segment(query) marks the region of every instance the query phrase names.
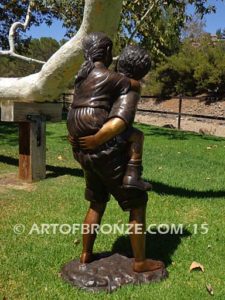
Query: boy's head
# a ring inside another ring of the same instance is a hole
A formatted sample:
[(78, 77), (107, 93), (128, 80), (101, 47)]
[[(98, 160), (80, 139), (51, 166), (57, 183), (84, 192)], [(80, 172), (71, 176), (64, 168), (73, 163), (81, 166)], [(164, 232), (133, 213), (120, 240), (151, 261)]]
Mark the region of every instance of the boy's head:
[(120, 56), (117, 63), (117, 71), (124, 74), (125, 76), (138, 80), (142, 79), (149, 71), (150, 70), (151, 64), (150, 58), (146, 50), (137, 46), (128, 46), (126, 47), (125, 47)]

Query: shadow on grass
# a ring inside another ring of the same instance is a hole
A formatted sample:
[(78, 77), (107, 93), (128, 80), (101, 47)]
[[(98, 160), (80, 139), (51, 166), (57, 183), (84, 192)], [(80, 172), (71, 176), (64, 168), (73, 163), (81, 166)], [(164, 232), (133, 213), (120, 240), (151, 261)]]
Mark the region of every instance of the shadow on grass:
[[(81, 169), (75, 168), (63, 167), (48, 165), (46, 165), (46, 171), (52, 172), (46, 174), (46, 178), (54, 178), (65, 175), (69, 175), (74, 176), (83, 177), (83, 172)], [(10, 165), (18, 166), (19, 163), (17, 159), (3, 155), (0, 155), (0, 162)]]
[(153, 186), (153, 191), (157, 193), (158, 194), (172, 195), (181, 197), (190, 198), (220, 198), (225, 197), (225, 190), (215, 191), (212, 190), (202, 191), (191, 190), (180, 187), (175, 187), (159, 182), (151, 181), (151, 183)]
[(18, 145), (18, 125), (14, 123), (2, 122), (0, 124), (0, 135), (1, 143), (4, 143), (9, 145), (14, 146)]
[[(152, 181), (150, 182), (153, 186), (153, 191), (159, 194), (171, 195), (188, 198), (220, 198), (225, 197), (225, 190), (215, 191), (212, 190), (204, 191), (189, 190), (181, 187), (175, 187), (159, 182)], [(62, 167), (58, 166), (46, 165), (46, 170), (52, 173), (46, 173), (46, 178), (54, 178), (65, 175), (69, 175), (74, 176), (83, 177), (83, 171), (80, 169), (76, 168)], [(11, 165), (18, 166), (18, 159), (3, 155), (0, 155), (0, 162), (2, 162)]]
[[(172, 256), (182, 241), (182, 238), (187, 238), (185, 237), (191, 236), (191, 232), (184, 228), (180, 227), (176, 226), (177, 227), (166, 227), (163, 229), (151, 228), (151, 233), (147, 232), (146, 235), (146, 257), (151, 259), (162, 260), (168, 267), (172, 262)], [(119, 253), (128, 257), (133, 257), (129, 236), (120, 236), (114, 243), (112, 249), (112, 253)]]
[(84, 176), (82, 170), (77, 168), (61, 167), (56, 166), (46, 165), (46, 170), (52, 172), (46, 174), (46, 178), (53, 178), (65, 175), (69, 175), (73, 176), (82, 177)]
[(206, 135), (202, 135), (197, 133), (184, 131), (180, 131), (175, 129), (171, 129), (158, 127), (155, 127), (143, 124), (139, 124), (139, 127), (144, 130), (145, 137), (146, 136), (159, 136), (164, 137), (169, 139), (186, 140), (202, 139), (210, 141), (224, 141), (224, 138), (220, 137)]
[[(153, 191), (159, 194), (172, 195), (181, 197), (192, 198), (216, 198), (225, 197), (225, 191), (215, 191), (211, 190), (205, 191), (201, 191), (189, 190), (184, 188), (178, 187), (174, 187), (163, 183), (151, 181), (151, 183), (153, 186)], [(47, 165), (46, 168), (47, 172), (48, 171), (52, 173), (47, 173), (46, 178), (54, 178), (65, 175), (69, 175), (74, 176), (83, 177), (83, 172), (81, 169), (75, 168), (63, 167)], [(0, 162), (2, 162), (11, 165), (18, 166), (18, 159), (17, 159), (3, 155), (0, 155)]]

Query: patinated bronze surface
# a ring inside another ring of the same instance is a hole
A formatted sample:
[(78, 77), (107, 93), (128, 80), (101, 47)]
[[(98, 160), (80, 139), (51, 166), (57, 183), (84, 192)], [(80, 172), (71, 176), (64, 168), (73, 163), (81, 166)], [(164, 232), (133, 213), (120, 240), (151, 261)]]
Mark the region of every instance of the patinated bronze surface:
[[(92, 33), (84, 40), (84, 50), (85, 62), (82, 66), (76, 78), (74, 100), (68, 116), (68, 129), (75, 159), (80, 163), (84, 172), (86, 183), (85, 198), (90, 201), (90, 207), (84, 221), (87, 226), (100, 223), (110, 196), (113, 195), (122, 209), (131, 213), (129, 221), (133, 228), (130, 237), (134, 258), (132, 270), (139, 273), (164, 269), (164, 264), (159, 261), (147, 260), (145, 254), (145, 223), (146, 205), (148, 198), (146, 191), (149, 187), (141, 179), (141, 162), (143, 138), (143, 134), (135, 132), (132, 127), (138, 101), (140, 96), (138, 84), (134, 82), (135, 77), (133, 73), (137, 73), (137, 80), (145, 75), (149, 68), (147, 53), (134, 48), (126, 50), (128, 55), (122, 55), (121, 68), (124, 74), (114, 72), (107, 69), (112, 60), (112, 41), (102, 33)], [(83, 249), (80, 259), (81, 263), (90, 263), (94, 260), (93, 249), (96, 233), (89, 232), (83, 235)], [(142, 228), (137, 235), (135, 228), (137, 224)], [(127, 68), (129, 77), (133, 78), (132, 82), (125, 74)], [(123, 181), (127, 177), (126, 185)], [(130, 62), (134, 56), (133, 64)]]
[(67, 264), (62, 268), (61, 273), (62, 278), (71, 284), (79, 288), (89, 291), (94, 292), (105, 291), (109, 293), (113, 292), (119, 288), (123, 285), (130, 284), (140, 284), (144, 283), (147, 284), (160, 281), (168, 276), (168, 274), (165, 268), (158, 269), (158, 270), (147, 272), (137, 273), (132, 270), (132, 265), (133, 259), (123, 256), (119, 254), (114, 254), (109, 257), (98, 259), (93, 262), (89, 264), (82, 264), (77, 260), (72, 261)]

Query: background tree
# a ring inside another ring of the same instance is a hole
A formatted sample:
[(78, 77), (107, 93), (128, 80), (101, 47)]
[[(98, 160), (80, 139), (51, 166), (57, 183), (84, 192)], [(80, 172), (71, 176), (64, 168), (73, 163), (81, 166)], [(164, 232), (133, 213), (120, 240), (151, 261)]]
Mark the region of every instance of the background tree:
[[(171, 20), (171, 27), (179, 31), (186, 18), (185, 8), (187, 3), (186, 1), (174, 0), (170, 1), (154, 0), (150, 2), (146, 0), (116, 0), (108, 2), (101, 0), (85, 0), (84, 14), (81, 13), (84, 2), (83, 0), (39, 0), (32, 1), (31, 22), (36, 25), (43, 20), (50, 25), (54, 17), (62, 20), (67, 29), (68, 34), (77, 30), (80, 23), (81, 23), (81, 28), (74, 37), (57, 51), (42, 68), (41, 71), (31, 76), (22, 78), (19, 80), (0, 78), (0, 99), (14, 99), (26, 101), (29, 98), (38, 101), (55, 99), (55, 97), (66, 88), (66, 81), (70, 81), (79, 67), (81, 60), (81, 42), (86, 33), (90, 31), (104, 31), (109, 34), (115, 33), (119, 24), (119, 41), (136, 42), (147, 45), (151, 40), (146, 41), (148, 35), (152, 36), (152, 50), (160, 51), (160, 47), (167, 40), (163, 37), (169, 36), (168, 32), (167, 33), (161, 32), (163, 27), (167, 31), (170, 26), (163, 26), (163, 22), (157, 22), (163, 15), (165, 20)], [(12, 1), (12, 5), (4, 0), (1, 3), (1, 22), (7, 21), (9, 25), (10, 13), (16, 5), (20, 7), (20, 11), (14, 10), (23, 20), (26, 14), (25, 10), (28, 6), (28, 1)], [(196, 11), (202, 14), (212, 11), (214, 7), (208, 6), (205, 0), (194, 1), (190, 0), (188, 3), (195, 4)], [(120, 23), (118, 18), (122, 7), (122, 17)], [(71, 13), (69, 20), (67, 14)], [(82, 23), (82, 16), (84, 16)]]
[(210, 35), (204, 34), (198, 41), (198, 45), (194, 44), (192, 39), (186, 39), (178, 53), (167, 58), (167, 60), (162, 62), (157, 65), (156, 69), (149, 74), (145, 91), (150, 94), (162, 97), (170, 97), (181, 93), (185, 95), (192, 96), (199, 94), (213, 94), (222, 97), (225, 95), (225, 41), (213, 42)]
[(195, 14), (197, 15), (193, 15), (188, 18), (181, 32), (181, 37), (182, 39), (186, 39), (188, 38), (194, 40), (192, 41), (200, 39), (201, 37), (205, 32), (205, 28), (206, 24), (204, 18), (203, 20), (199, 14)]
[[(173, 1), (157, 0), (123, 0), (122, 10), (118, 33), (116, 39), (116, 43), (118, 51), (129, 41), (136, 41), (140, 44), (147, 47), (154, 53), (170, 54), (173, 43), (171, 41), (176, 40), (187, 19), (191, 16), (186, 15), (186, 4), (194, 4), (196, 12), (200, 17), (215, 10), (215, 7), (207, 4), (207, 1), (202, 0), (196, 1), (191, 0), (187, 1), (171, 0)], [(76, 33), (80, 26), (83, 16), (84, 0), (35, 0), (32, 5), (32, 17), (29, 26), (39, 26), (41, 22), (49, 25), (53, 22), (55, 18), (62, 21), (63, 26), (67, 29), (65, 37), (70, 38)], [(10, 1), (6, 0), (2, 0), (0, 4), (0, 44), (3, 49), (8, 49), (8, 34), (11, 24), (25, 18), (29, 2), (28, 0), (16, 0)], [(25, 34), (20, 35), (20, 39), (25, 42), (27, 37)]]
[[(35, 39), (31, 40), (29, 44), (20, 48), (19, 52), (23, 55), (27, 55), (30, 57), (34, 57), (40, 60), (47, 61), (60, 47), (62, 42), (58, 42), (54, 39), (50, 38), (41, 38), (39, 39)], [(35, 63), (26, 63), (23, 61), (18, 59), (0, 56), (0, 77), (21, 77), (26, 76), (33, 73), (40, 72), (42, 65)]]
[(219, 28), (221, 29), (217, 29), (216, 34), (217, 38), (220, 39), (225, 39), (225, 29), (223, 29)]

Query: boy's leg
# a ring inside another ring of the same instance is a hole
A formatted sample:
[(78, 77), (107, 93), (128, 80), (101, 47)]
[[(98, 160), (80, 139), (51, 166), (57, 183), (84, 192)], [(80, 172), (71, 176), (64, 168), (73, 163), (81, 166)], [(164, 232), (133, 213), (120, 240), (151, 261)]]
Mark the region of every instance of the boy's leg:
[(146, 259), (145, 248), (146, 235), (145, 234), (145, 229), (146, 223), (145, 225), (146, 211), (146, 205), (136, 208), (132, 209), (130, 212), (130, 223), (132, 226), (131, 234), (130, 235), (130, 239), (134, 257), (133, 271), (140, 272), (153, 271), (161, 268), (165, 266), (164, 265), (163, 262), (149, 259)]
[(144, 134), (139, 130), (135, 128), (132, 128), (132, 129), (129, 136), (127, 140), (129, 144), (129, 157), (130, 157), (126, 170), (123, 182), (123, 186), (127, 188), (138, 188), (138, 189), (146, 191), (151, 189), (152, 187), (151, 183), (145, 182), (142, 178), (141, 180), (142, 168), (142, 158), (144, 139)]
[(83, 263), (88, 263), (92, 261), (93, 259), (93, 248), (96, 237), (96, 234), (97, 226), (100, 225), (102, 217), (104, 213), (106, 207), (106, 203), (96, 203), (92, 202), (84, 220), (83, 225), (83, 246), (82, 253), (80, 257), (80, 262)]
[(143, 132), (137, 129), (132, 127), (131, 131), (130, 129), (130, 134), (127, 140), (130, 144), (129, 151), (130, 160), (136, 160), (134, 161), (141, 160), (142, 160), (143, 147), (144, 143), (144, 136)]

